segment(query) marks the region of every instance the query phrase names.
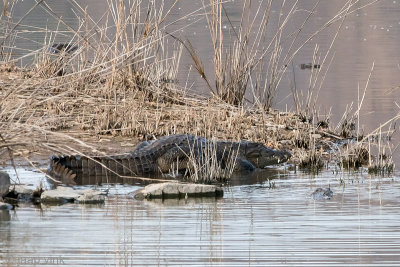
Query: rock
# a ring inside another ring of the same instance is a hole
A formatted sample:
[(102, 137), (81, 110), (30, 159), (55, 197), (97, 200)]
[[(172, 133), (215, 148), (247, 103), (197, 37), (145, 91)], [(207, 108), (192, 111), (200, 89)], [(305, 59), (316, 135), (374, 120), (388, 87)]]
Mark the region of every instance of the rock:
[(29, 189), (27, 185), (20, 184), (16, 185), (11, 185), (9, 189), (10, 193), (11, 191), (18, 201), (32, 201), (34, 192), (34, 189), (30, 188)]
[(2, 202), (0, 202), (0, 210), (11, 210), (15, 208), (10, 204)]
[(10, 182), (10, 178), (8, 173), (1, 171), (0, 172), (0, 198), (8, 194), (9, 192)]
[(9, 193), (4, 198), (7, 202), (12, 204), (16, 204), (19, 202), (31, 202), (35, 204), (41, 203), (40, 202), (40, 197), (43, 190), (40, 186), (35, 189), (34, 190), (33, 185), (25, 184), (12, 184), (9, 189)]
[(86, 189), (88, 190), (83, 190), (78, 193), (82, 193), (81, 194), (75, 201), (76, 203), (87, 204), (99, 204), (104, 203), (106, 194), (102, 192), (91, 189)]
[(41, 202), (46, 203), (63, 204), (69, 202), (74, 202), (84, 204), (89, 204), (104, 203), (106, 194), (102, 192), (95, 190), (91, 189), (83, 190), (75, 190), (70, 187), (59, 186), (54, 190), (44, 191), (41, 196)]
[(194, 184), (174, 182), (167, 182), (163, 183), (151, 184), (145, 187), (134, 192), (134, 198), (140, 200), (144, 199), (161, 198), (175, 198), (198, 197), (219, 197), (223, 196), (223, 192), (222, 188), (214, 185)]
[(44, 191), (41, 196), (41, 202), (44, 203), (52, 203), (61, 204), (69, 202), (74, 202), (80, 195), (73, 188), (69, 187), (58, 186), (56, 189), (52, 190)]
[[(179, 197), (180, 190), (179, 189), (180, 185), (176, 183), (162, 183), (164, 184), (160, 184), (162, 189), (162, 194), (164, 195), (172, 198)], [(156, 189), (156, 191), (160, 191), (158, 190)]]
[(314, 200), (328, 200), (332, 198), (333, 196), (333, 191), (330, 190), (330, 188), (324, 188), (326, 189), (321, 188), (317, 188), (311, 195)]

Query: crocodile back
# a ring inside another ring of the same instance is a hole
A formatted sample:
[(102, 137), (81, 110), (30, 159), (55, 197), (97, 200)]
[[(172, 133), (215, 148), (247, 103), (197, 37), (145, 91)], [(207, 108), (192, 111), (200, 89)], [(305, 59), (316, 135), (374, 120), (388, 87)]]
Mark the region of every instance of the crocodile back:
[(237, 171), (242, 171), (253, 170), (255, 167), (262, 168), (268, 165), (275, 164), (287, 161), (292, 156), (288, 152), (273, 150), (260, 143), (249, 142), (215, 141), (201, 137), (187, 134), (179, 134), (162, 137), (150, 143), (142, 142), (136, 147), (132, 153), (106, 156), (83, 156), (79, 155), (65, 156), (54, 156), (50, 158), (50, 166), (48, 170), (48, 174), (64, 183), (68, 183), (73, 184), (75, 177), (93, 177), (134, 176), (159, 173), (166, 173), (172, 170), (180, 170), (190, 168), (195, 164), (192, 160), (196, 160), (201, 167), (211, 159), (216, 159), (216, 163), (224, 169), (232, 162), (232, 159), (238, 163), (233, 167)]

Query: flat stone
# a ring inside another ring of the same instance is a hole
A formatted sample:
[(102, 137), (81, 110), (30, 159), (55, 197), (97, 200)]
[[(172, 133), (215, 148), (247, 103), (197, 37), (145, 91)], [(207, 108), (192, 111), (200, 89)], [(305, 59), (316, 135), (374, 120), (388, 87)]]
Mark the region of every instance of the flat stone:
[(44, 191), (41, 196), (41, 202), (46, 203), (61, 204), (69, 202), (74, 202), (82, 204), (95, 204), (104, 203), (105, 199), (106, 193), (99, 191), (91, 189), (79, 190), (75, 190), (70, 187), (59, 186), (53, 190)]
[(76, 203), (87, 204), (99, 204), (104, 203), (106, 194), (102, 192), (91, 189), (86, 189), (88, 190), (83, 190), (78, 193), (82, 194), (75, 200)]
[(179, 192), (181, 192), (185, 194), (187, 193), (188, 195), (191, 194), (200, 194), (202, 193), (202, 189), (203, 187), (198, 184), (179, 184), (178, 187)]
[(155, 196), (162, 196), (163, 192), (163, 187), (159, 185), (161, 184), (156, 183), (148, 185), (147, 186), (143, 188), (138, 190), (137, 192), (138, 192), (141, 190), (143, 191), (141, 192), (145, 195), (151, 194)]
[(10, 204), (2, 202), (0, 202), (0, 210), (12, 210), (14, 207)]
[(177, 183), (164, 183), (159, 185), (163, 186), (162, 187), (162, 194), (167, 196), (174, 197), (178, 197), (180, 192), (179, 189), (179, 184)]
[(43, 192), (41, 196), (41, 202), (44, 203), (52, 203), (61, 204), (69, 202), (74, 202), (80, 195), (73, 188), (69, 187), (58, 186), (56, 189)]
[(134, 192), (134, 198), (140, 200), (144, 199), (161, 198), (175, 198), (198, 197), (218, 197), (223, 196), (223, 191), (220, 187), (213, 185), (194, 184), (174, 182), (167, 182), (163, 183), (151, 184), (145, 187)]
[(9, 192), (10, 183), (10, 179), (9, 174), (3, 171), (0, 171), (0, 197), (2, 197), (8, 194)]

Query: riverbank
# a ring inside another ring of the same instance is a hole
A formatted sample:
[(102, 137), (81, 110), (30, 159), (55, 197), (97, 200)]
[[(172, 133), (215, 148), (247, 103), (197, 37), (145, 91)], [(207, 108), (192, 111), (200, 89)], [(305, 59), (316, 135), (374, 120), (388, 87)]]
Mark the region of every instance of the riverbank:
[(171, 134), (188, 133), (220, 140), (249, 140), (263, 143), (269, 147), (281, 150), (288, 150), (293, 154), (291, 162), (298, 164), (304, 161), (311, 152), (327, 159), (332, 156), (327, 151), (332, 149), (329, 145), (345, 138), (332, 132), (326, 122), (312, 122), (305, 118), (290, 112), (283, 112), (275, 110), (266, 111), (254, 106), (235, 106), (227, 104), (217, 98), (191, 95), (179, 90), (177, 84), (169, 91), (159, 91), (157, 97), (151, 96), (146, 92), (133, 87), (112, 87), (113, 91), (107, 93), (107, 82), (101, 81), (86, 84), (84, 89), (78, 87), (79, 82), (70, 75), (43, 79), (35, 74), (36, 70), (22, 69), (12, 66), (3, 66), (0, 70), (2, 106), (1, 130), (3, 154), (3, 164), (8, 164), (11, 155), (14, 160), (36, 163), (40, 167), (46, 166), (48, 157), (53, 154), (76, 154), (77, 152), (94, 155), (103, 154), (117, 154), (131, 151), (138, 142)]
[[(335, 133), (329, 126), (328, 121), (319, 121), (292, 113), (273, 110), (266, 111), (256, 106), (235, 106), (227, 104), (218, 98), (193, 95), (179, 89), (179, 85), (168, 83), (169, 89), (158, 90), (156, 95), (134, 85), (116, 86), (121, 82), (114, 78), (114, 84), (110, 89), (108, 80), (100, 80), (82, 85), (76, 74), (46, 78), (37, 75), (37, 69), (23, 69), (10, 65), (3, 65), (0, 69), (0, 88), (2, 113), (0, 130), (3, 165), (8, 165), (15, 161), (21, 164), (29, 164), (39, 168), (46, 167), (50, 154), (75, 154), (79, 153), (93, 155), (119, 154), (129, 152), (141, 141), (154, 139), (164, 135), (186, 133), (222, 140), (247, 140), (261, 142), (269, 147), (280, 150), (289, 150), (292, 154), (291, 163), (316, 171), (322, 167), (324, 161), (332, 161), (345, 167), (359, 167), (373, 164), (373, 159), (363, 137), (359, 135), (360, 142), (355, 141), (356, 130), (351, 121), (345, 121), (339, 132)], [(375, 161), (384, 165), (393, 164), (388, 157), (384, 162)], [(149, 84), (148, 91), (153, 88)]]

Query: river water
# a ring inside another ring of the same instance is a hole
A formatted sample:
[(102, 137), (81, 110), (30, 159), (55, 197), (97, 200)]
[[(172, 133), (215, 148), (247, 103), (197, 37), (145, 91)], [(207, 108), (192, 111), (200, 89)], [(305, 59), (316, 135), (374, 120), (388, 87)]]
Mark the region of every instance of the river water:
[[(224, 198), (141, 201), (133, 199), (126, 194), (141, 187), (133, 185), (102, 186), (98, 189), (110, 188), (110, 196), (104, 205), (90, 205), (68, 204), (60, 206), (37, 206), (21, 204), (15, 211), (0, 211), (0, 262), (5, 266), (33, 265), (31, 261), (52, 262), (59, 266), (258, 266), (398, 266), (400, 259), (400, 231), (398, 207), (399, 178), (376, 178), (363, 174), (334, 173), (329, 171), (314, 177), (305, 174), (282, 170), (278, 173), (258, 174), (259, 179), (253, 183), (225, 187)], [(332, 200), (315, 201), (309, 196), (316, 188), (329, 186), (334, 193)], [(20, 169), (21, 182), (34, 184), (43, 179), (40, 174)]]
[[(104, 205), (89, 205), (37, 206), (22, 204), (14, 211), (0, 211), (0, 262), (2, 266), (36, 265), (95, 266), (109, 265), (128, 266), (323, 266), (400, 266), (400, 215), (398, 211), (399, 177), (374, 177), (364, 173), (348, 174), (329, 169), (316, 176), (286, 170), (258, 173), (251, 179), (245, 177), (224, 188), (224, 198), (172, 201), (136, 201), (126, 194), (137, 189), (140, 185), (119, 185), (110, 187), (110, 196)], [(332, 121), (337, 122), (350, 102), (357, 103), (359, 83), (362, 92), (373, 64), (374, 68), (361, 111), (361, 125), (366, 130), (373, 129), (398, 113), (398, 107), (400, 76), (400, 53), (400, 1), (382, 0), (363, 9), (355, 11), (347, 16), (329, 55), (334, 57), (320, 92), (318, 103), (322, 114), (332, 111)], [(320, 52), (323, 57), (341, 20), (312, 39), (298, 54), (282, 80), (275, 103), (277, 108), (294, 110), (290, 88), (295, 78), (296, 88), (306, 91), (311, 71), (301, 69), (299, 64), (311, 62), (316, 43)], [(15, 42), (14, 55), (18, 57), (43, 46), (46, 27), (51, 30), (62, 27), (38, 6), (23, 21), (24, 25), (40, 27), (39, 31), (27, 33), (21, 32)], [(211, 63), (210, 39), (205, 20), (197, 15), (187, 17), (171, 25), (183, 37), (190, 38), (206, 66)], [(300, 36), (303, 40), (327, 21), (344, 5), (345, 1), (322, 1)], [(181, 61), (179, 78), (184, 85), (188, 73), (194, 83), (193, 90), (202, 91), (206, 84), (189, 68), (193, 64), (187, 54)], [(72, 1), (52, 1), (49, 5), (73, 27), (77, 26)], [(180, 1), (171, 12), (173, 21), (202, 7), (201, 1)], [(101, 17), (107, 8), (104, 1), (78, 1), (95, 17)], [(299, 1), (293, 27), (300, 25), (316, 1)], [(309, 196), (316, 188), (330, 186), (335, 195), (332, 200), (315, 201)], [(25, 0), (16, 2), (13, 20), (18, 21), (35, 3)], [(19, 169), (21, 182), (36, 184), (45, 178), (35, 172)], [(237, 2), (226, 6), (233, 22), (239, 20), (241, 6)], [(58, 34), (54, 42), (67, 42), (71, 36)], [(357, 6), (362, 6), (372, 1), (360, 1)], [(279, 13), (279, 7), (274, 7), (271, 14)], [(13, 170), (8, 171), (15, 178)]]

